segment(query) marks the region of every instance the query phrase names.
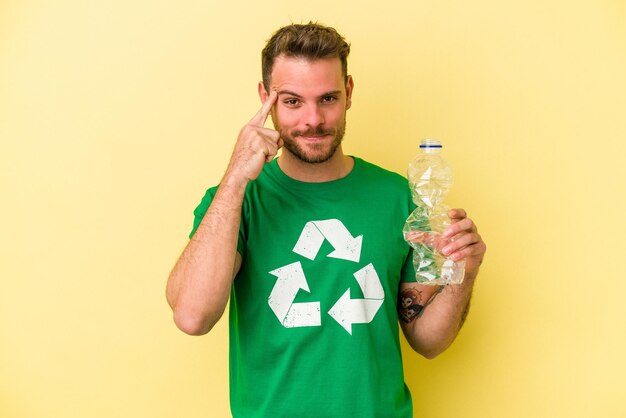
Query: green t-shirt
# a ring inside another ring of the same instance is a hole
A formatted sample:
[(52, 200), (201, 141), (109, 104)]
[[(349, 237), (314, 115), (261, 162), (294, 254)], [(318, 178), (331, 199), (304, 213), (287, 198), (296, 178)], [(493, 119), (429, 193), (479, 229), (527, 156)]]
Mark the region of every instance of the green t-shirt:
[[(355, 157), (354, 169), (345, 177), (331, 182), (307, 183), (294, 180), (283, 173), (275, 160), (265, 166), (257, 180), (249, 183), (244, 199), (238, 246), (243, 262), (232, 289), (230, 301), (230, 374), (231, 411), (234, 417), (360, 417), (412, 417), (411, 395), (404, 382), (396, 305), (398, 286), (401, 281), (416, 281), (409, 248), (403, 238), (402, 230), (405, 220), (414, 208), (406, 179)], [(193, 234), (204, 216), (217, 189), (210, 188), (195, 211)]]

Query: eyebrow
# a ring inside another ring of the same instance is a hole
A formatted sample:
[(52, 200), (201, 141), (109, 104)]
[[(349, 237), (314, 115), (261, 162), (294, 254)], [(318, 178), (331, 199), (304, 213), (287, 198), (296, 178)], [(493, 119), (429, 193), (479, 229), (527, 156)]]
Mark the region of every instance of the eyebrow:
[[(302, 96), (294, 92), (287, 90), (281, 90), (277, 92), (280, 97), (281, 94), (293, 96), (297, 98), (302, 98)], [(337, 95), (341, 93), (341, 90), (337, 90), (333, 91), (327, 92), (318, 97), (322, 97), (332, 95)]]

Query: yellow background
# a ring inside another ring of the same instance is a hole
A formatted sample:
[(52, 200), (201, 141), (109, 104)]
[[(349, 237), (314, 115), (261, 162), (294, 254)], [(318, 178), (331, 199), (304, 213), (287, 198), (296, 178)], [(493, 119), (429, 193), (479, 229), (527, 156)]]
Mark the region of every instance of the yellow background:
[(403, 174), (422, 137), (440, 138), (457, 177), (448, 202), (467, 209), (490, 247), (476, 287), (470, 318), (452, 348), (433, 361), (423, 360), (403, 346), (407, 382), (413, 394), (416, 417), (519, 418), (525, 417), (626, 418), (624, 391), (626, 376), (625, 186), (626, 94), (626, 5), (622, 0), (544, 1), (459, 0), (367, 2), (359, 1), (290, 1), (234, 2), (142, 0), (138, 1), (52, 1), (4, 0), (0, 2), (0, 418), (84, 417), (228, 417), (227, 322), (223, 319), (209, 336), (188, 337), (175, 328), (164, 295), (166, 278), (185, 243), (192, 223), (192, 212), (207, 187), (219, 181), (239, 129), (260, 107), (255, 86), (260, 77), (260, 51), (269, 35), (282, 24), (314, 20), (335, 26), (353, 43), (349, 69), (356, 83), (350, 112), (344, 150)]

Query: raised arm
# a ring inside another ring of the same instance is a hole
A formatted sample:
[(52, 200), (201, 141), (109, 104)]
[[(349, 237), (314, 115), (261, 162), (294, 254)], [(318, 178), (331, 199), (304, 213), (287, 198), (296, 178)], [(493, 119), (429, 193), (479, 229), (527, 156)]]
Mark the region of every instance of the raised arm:
[(264, 124), (276, 100), (277, 92), (272, 92), (264, 102), (260, 110), (240, 132), (229, 165), (212, 202), (202, 221), (178, 260), (169, 277), (166, 290), (167, 300), (173, 311), (175, 324), (184, 332), (191, 335), (202, 335), (209, 332), (222, 315), (228, 301), (233, 280), (241, 265), (241, 256), (237, 251), (237, 245), (243, 199), (248, 182), (257, 178), (265, 164), (273, 159), (282, 144), (279, 133), (271, 129), (264, 128)]
[(421, 285), (414, 283), (401, 283), (398, 296), (398, 310), (402, 329), (409, 343), (413, 349), (427, 358), (432, 359), (447, 349), (453, 342), (465, 321), (469, 311), (472, 292), (475, 281), (487, 247), (478, 233), (476, 227), (472, 220), (468, 218), (463, 209), (453, 209), (448, 214), (453, 223), (444, 232), (445, 237), (452, 238), (452, 242), (443, 248), (443, 253), (456, 261), (465, 259), (465, 278), (462, 284), (439, 287)]

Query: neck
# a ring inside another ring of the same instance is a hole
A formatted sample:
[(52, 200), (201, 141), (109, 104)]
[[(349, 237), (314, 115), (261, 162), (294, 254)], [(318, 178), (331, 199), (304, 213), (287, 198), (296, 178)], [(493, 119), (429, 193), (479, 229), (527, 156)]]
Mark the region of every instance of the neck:
[(340, 147), (338, 147), (334, 155), (328, 160), (322, 163), (316, 163), (314, 164), (305, 162), (297, 158), (284, 148), (278, 160), (278, 164), (282, 171), (288, 176), (299, 181), (315, 183), (333, 181), (344, 177), (349, 174), (354, 165), (354, 160), (350, 157), (344, 155)]

